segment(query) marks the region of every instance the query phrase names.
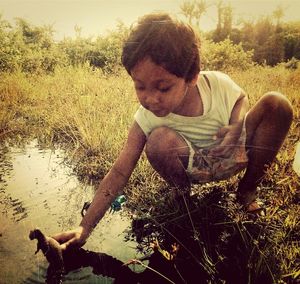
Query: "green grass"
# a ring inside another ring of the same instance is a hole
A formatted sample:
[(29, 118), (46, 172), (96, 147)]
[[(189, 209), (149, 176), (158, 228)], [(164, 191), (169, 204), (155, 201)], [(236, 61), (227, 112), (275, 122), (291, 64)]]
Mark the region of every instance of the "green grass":
[[(292, 283), (300, 275), (300, 220), (299, 216), (300, 188), (300, 181), (291, 168), (300, 131), (300, 70), (290, 71), (282, 67), (270, 68), (256, 67), (244, 72), (231, 72), (232, 78), (248, 93), (252, 105), (264, 93), (271, 90), (279, 91), (286, 95), (292, 103), (294, 110), (294, 120), (287, 138), (284, 144), (261, 186), (260, 197), (266, 201), (268, 215), (254, 222), (244, 216), (229, 197), (229, 193), (235, 189), (238, 177), (234, 177), (227, 181), (194, 187), (197, 196), (188, 205), (181, 208), (169, 203), (166, 193), (167, 186), (153, 171), (143, 155), (125, 190), (128, 199), (127, 207), (133, 210), (141, 218), (145, 215), (145, 209), (155, 206), (148, 224), (167, 245), (175, 240), (181, 244), (181, 257), (191, 265), (184, 270), (189, 271), (200, 269), (205, 276), (209, 272), (211, 279), (224, 279), (231, 283), (225, 270), (230, 270), (235, 275), (242, 275), (244, 283), (256, 283), (264, 277), (270, 282), (285, 283)], [(109, 169), (123, 146), (136, 109), (138, 104), (130, 78), (125, 72), (108, 76), (99, 71), (87, 67), (56, 69), (53, 75), (26, 75), (22, 73), (1, 74), (0, 89), (0, 137), (11, 143), (19, 143), (37, 137), (42, 145), (65, 147), (76, 174), (84, 180), (100, 180)], [(153, 236), (153, 232), (140, 235), (145, 250)], [(139, 234), (138, 229), (134, 234)]]

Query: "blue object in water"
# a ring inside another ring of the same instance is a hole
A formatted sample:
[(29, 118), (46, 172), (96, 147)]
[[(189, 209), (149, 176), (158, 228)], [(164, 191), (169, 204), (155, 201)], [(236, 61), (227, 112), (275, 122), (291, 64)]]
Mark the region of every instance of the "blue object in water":
[(122, 209), (122, 205), (126, 200), (126, 199), (125, 195), (121, 195), (117, 197), (111, 204), (110, 212), (115, 213), (113, 212), (118, 211)]

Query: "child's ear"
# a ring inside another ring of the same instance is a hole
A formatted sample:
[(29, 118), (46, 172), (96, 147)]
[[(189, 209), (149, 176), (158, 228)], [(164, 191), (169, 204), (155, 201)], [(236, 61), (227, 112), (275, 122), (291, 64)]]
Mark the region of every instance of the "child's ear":
[(194, 78), (190, 81), (188, 83), (189, 86), (196, 86), (198, 80), (199, 74), (197, 73)]

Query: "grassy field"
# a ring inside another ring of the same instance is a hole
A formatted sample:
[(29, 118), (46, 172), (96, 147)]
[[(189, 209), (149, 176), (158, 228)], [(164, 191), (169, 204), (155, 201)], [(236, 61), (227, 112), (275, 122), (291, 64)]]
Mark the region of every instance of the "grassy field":
[[(229, 196), (230, 192), (234, 190), (239, 177), (234, 177), (228, 181), (194, 187), (197, 198), (182, 211), (172, 204), (168, 203), (165, 194), (166, 185), (153, 171), (143, 155), (125, 190), (128, 199), (127, 208), (135, 210), (135, 214), (141, 217), (145, 216), (145, 208), (156, 206), (149, 221), (153, 229), (161, 232), (158, 236), (166, 240), (170, 236), (182, 245), (183, 256), (192, 263), (188, 267), (202, 267), (204, 273), (209, 274), (211, 283), (219, 283), (217, 279), (225, 279), (229, 283), (235, 283), (225, 272), (227, 267), (245, 280), (238, 283), (263, 283), (258, 281), (265, 278), (271, 283), (295, 283), (300, 276), (300, 204), (300, 182), (292, 167), (296, 144), (299, 140), (300, 126), (300, 69), (292, 71), (280, 67), (272, 68), (255, 67), (244, 72), (231, 72), (232, 78), (248, 93), (251, 105), (265, 92), (272, 90), (283, 92), (290, 100), (294, 109), (294, 120), (287, 138), (281, 150), (260, 187), (260, 196), (268, 207), (266, 216), (254, 221), (243, 215), (233, 203)], [(0, 138), (10, 143), (21, 144), (29, 139), (38, 138), (41, 144), (48, 147), (64, 147), (68, 153), (69, 161), (74, 166), (74, 172), (83, 180), (99, 181), (112, 165), (124, 142), (138, 104), (131, 81), (125, 72), (115, 75), (106, 75), (99, 71), (87, 67), (73, 68), (56, 69), (53, 75), (26, 75), (22, 73), (1, 74), (0, 89)], [(174, 232), (179, 232), (178, 226), (186, 232), (188, 241), (180, 239)], [(149, 236), (144, 232), (143, 239)]]

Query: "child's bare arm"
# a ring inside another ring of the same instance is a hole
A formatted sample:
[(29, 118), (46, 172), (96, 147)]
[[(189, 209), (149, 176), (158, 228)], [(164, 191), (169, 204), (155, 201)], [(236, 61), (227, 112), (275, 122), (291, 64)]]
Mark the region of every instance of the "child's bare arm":
[(216, 136), (218, 140), (219, 139), (223, 139), (219, 146), (215, 147), (211, 152), (212, 154), (220, 156), (225, 156), (231, 152), (231, 148), (235, 145), (240, 136), (242, 130), (243, 122), (245, 115), (249, 108), (249, 104), (247, 96), (243, 93), (241, 93), (232, 110), (229, 125), (220, 128)]
[(110, 170), (101, 182), (98, 188), (91, 204), (80, 224), (80, 225), (77, 229), (59, 234), (54, 238), (63, 244), (64, 242), (63, 249), (71, 245), (83, 245), (93, 229), (103, 216), (108, 208), (119, 192), (123, 189), (136, 165), (139, 158), (142, 152), (146, 141), (146, 137), (136, 122), (135, 121), (129, 132), (127, 140), (119, 156)]
[(232, 110), (230, 119), (229, 123), (230, 125), (234, 124), (239, 123), (241, 124), (246, 113), (249, 109), (249, 103), (246, 95), (247, 94), (241, 93), (240, 97), (239, 97), (234, 106)]
[(119, 156), (110, 170), (101, 182), (93, 200), (82, 221), (80, 225), (84, 227), (88, 232), (94, 227), (103, 216), (110, 205), (117, 195), (123, 188), (126, 184), (131, 174), (134, 169), (139, 158), (143, 150), (145, 143), (146, 139), (144, 134), (138, 125), (135, 122), (130, 130), (127, 141)]

